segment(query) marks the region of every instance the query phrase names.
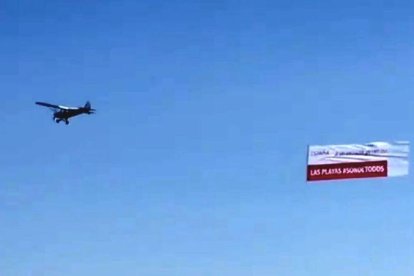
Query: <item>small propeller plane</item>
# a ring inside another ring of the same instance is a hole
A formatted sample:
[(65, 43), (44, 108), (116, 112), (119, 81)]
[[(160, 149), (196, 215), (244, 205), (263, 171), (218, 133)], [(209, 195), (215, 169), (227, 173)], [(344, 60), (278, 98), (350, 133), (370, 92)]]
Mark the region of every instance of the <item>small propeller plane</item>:
[(57, 123), (61, 123), (59, 122), (64, 121), (68, 126), (69, 122), (69, 118), (77, 116), (83, 114), (94, 114), (96, 110), (91, 108), (91, 105), (89, 101), (82, 107), (68, 107), (60, 105), (56, 105), (43, 102), (36, 102), (36, 104), (42, 106), (50, 108), (54, 113), (53, 114), (53, 120)]

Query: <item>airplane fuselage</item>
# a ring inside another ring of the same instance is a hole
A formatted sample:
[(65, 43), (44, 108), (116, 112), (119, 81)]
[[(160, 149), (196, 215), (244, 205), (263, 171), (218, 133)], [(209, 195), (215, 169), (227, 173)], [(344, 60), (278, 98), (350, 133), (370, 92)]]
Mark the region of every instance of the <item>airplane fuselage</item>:
[(55, 118), (62, 119), (68, 119), (70, 118), (81, 114), (84, 113), (83, 111), (79, 110), (62, 110), (54, 113)]
[(61, 122), (59, 121), (64, 121), (68, 124), (69, 123), (68, 119), (83, 114), (92, 114), (85, 108), (79, 108), (75, 109), (75, 108), (73, 109), (61, 110), (54, 113), (54, 118), (57, 123)]

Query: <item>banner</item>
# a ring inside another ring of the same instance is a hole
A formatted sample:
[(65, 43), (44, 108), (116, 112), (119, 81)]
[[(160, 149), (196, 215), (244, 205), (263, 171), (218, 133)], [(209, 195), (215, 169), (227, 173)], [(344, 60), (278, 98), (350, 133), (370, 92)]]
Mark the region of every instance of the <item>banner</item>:
[(409, 142), (404, 141), (402, 142), (374, 142), (366, 144), (323, 145), (317, 145), (309, 146), (308, 153), (307, 176), (307, 181), (312, 181), (359, 178), (390, 177), (404, 176), (409, 174)]

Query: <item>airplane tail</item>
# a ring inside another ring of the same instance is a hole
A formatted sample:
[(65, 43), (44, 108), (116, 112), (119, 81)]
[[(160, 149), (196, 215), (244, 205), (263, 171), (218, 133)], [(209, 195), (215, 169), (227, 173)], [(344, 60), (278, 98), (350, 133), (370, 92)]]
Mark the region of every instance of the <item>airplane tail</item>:
[(96, 110), (91, 108), (91, 103), (88, 101), (87, 101), (84, 107), (84, 110), (85, 108), (88, 114), (93, 114)]

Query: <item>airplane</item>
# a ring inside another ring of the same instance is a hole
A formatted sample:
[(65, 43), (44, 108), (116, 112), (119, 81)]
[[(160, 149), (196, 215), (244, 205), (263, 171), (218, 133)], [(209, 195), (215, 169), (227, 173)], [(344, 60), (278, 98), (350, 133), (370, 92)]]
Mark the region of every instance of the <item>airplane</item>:
[(36, 104), (42, 106), (50, 108), (54, 113), (53, 116), (53, 120), (57, 123), (61, 123), (59, 122), (64, 121), (68, 126), (69, 122), (69, 118), (77, 116), (83, 114), (94, 114), (96, 110), (91, 108), (91, 104), (88, 100), (85, 105), (82, 107), (68, 107), (60, 105), (56, 105), (43, 102), (36, 102)]

